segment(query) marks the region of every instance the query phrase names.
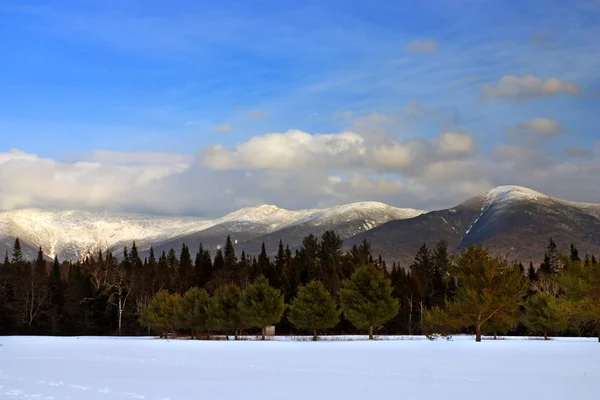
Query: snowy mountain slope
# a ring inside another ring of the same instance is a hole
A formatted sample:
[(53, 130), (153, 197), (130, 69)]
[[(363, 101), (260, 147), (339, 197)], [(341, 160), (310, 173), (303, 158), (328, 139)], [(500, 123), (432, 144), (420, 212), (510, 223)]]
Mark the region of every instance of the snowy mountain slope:
[(315, 209), (296, 211), (283, 210), (273, 206), (262, 206), (257, 208), (240, 210), (218, 220), (210, 228), (163, 243), (154, 249), (158, 252), (167, 251), (171, 248), (180, 249), (183, 243), (187, 244), (190, 248), (195, 249), (202, 243), (205, 247), (214, 248), (224, 244), (226, 238), (229, 234), (239, 251), (243, 249), (250, 253), (259, 253), (264, 242), (270, 252), (275, 252), (280, 239), (292, 248), (299, 246), (303, 238), (311, 233), (319, 235), (326, 230), (334, 229), (343, 239), (349, 237), (394, 219), (410, 218), (421, 214), (425, 211), (399, 208), (376, 202), (362, 202), (332, 207), (327, 209)]
[(398, 261), (407, 267), (411, 262), (417, 248), (425, 242), (432, 248), (439, 239), (447, 240), (451, 250), (458, 250), (470, 244), (483, 244), (492, 251), (525, 262), (540, 263), (550, 236), (561, 246), (560, 250), (565, 251), (571, 243), (576, 244), (582, 253), (600, 254), (600, 205), (570, 202), (553, 198), (526, 188), (515, 186), (502, 186), (490, 190), (472, 198), (453, 208), (424, 214), (412, 219), (392, 221), (346, 240), (346, 245), (350, 246), (366, 239), (371, 242), (375, 253), (381, 253), (384, 258)]
[(124, 246), (130, 246), (134, 239), (142, 254), (152, 245), (158, 251), (181, 247), (182, 242), (193, 248), (201, 242), (212, 248), (223, 243), (227, 235), (231, 234), (233, 238), (239, 242), (270, 233), (295, 225), (312, 221), (319, 226), (328, 226), (328, 221), (353, 220), (361, 218), (363, 230), (394, 218), (409, 215), (419, 215), (420, 211), (399, 209), (379, 203), (357, 203), (352, 205), (340, 206), (327, 209), (314, 209), (294, 211), (282, 209), (272, 205), (244, 208), (213, 220), (204, 220), (199, 218), (165, 217), (107, 212), (69, 211), (55, 211), (31, 209), (0, 213), (0, 252), (10, 251), (15, 237), (19, 237), (24, 244), (26, 257), (31, 258), (35, 256), (35, 251), (39, 245), (50, 258), (58, 255), (60, 259), (76, 260), (91, 252), (96, 252), (100, 249), (111, 249), (118, 255)]
[(62, 259), (77, 259), (83, 257), (89, 252), (95, 252), (101, 249), (112, 248), (125, 244), (130, 245), (132, 240), (137, 240), (142, 248), (146, 243), (156, 243), (200, 229), (208, 222), (193, 218), (183, 218), (161, 217), (103, 212), (69, 211), (48, 211), (36, 209), (28, 209), (16, 211), (0, 213), (0, 237), (18, 237), (30, 245), (41, 246), (45, 253), (51, 258), (57, 255)]

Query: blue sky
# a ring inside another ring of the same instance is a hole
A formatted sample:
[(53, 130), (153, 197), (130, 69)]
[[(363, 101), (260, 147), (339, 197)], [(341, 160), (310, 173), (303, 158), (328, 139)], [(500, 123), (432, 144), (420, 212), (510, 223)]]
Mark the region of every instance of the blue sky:
[[(84, 155), (99, 150), (174, 153), (193, 156), (218, 143), (228, 149), (255, 136), (295, 129), (312, 134), (354, 131), (368, 139), (369, 133), (384, 131), (386, 141), (430, 140), (444, 131), (466, 132), (476, 140), (479, 151), (491, 151), (501, 145), (527, 145), (513, 132), (521, 130), (527, 120), (540, 117), (557, 121), (561, 127), (535, 143), (555, 158), (570, 162), (565, 150), (574, 146), (590, 157), (600, 136), (600, 40), (600, 0), (518, 0), (344, 1), (181, 1), (89, 0), (77, 2), (55, 0), (37, 1), (3, 0), (0, 9), (0, 152), (13, 149), (62, 162), (87, 159)], [(498, 89), (502, 77), (528, 75), (544, 80), (552, 78), (575, 85), (577, 89), (541, 89), (533, 95), (524, 97)], [(487, 93), (485, 87), (497, 88)]]

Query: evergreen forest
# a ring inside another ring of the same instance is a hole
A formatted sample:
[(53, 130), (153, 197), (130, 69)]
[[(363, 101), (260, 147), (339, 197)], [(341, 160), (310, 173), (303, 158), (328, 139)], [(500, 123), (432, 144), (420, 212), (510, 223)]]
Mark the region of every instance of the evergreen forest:
[(387, 264), (381, 256), (374, 257), (369, 243), (364, 241), (347, 252), (343, 252), (343, 242), (334, 231), (327, 231), (320, 237), (308, 235), (298, 250), (293, 251), (281, 241), (276, 255), (270, 258), (263, 245), (260, 255), (237, 254), (229, 236), (222, 247), (213, 252), (201, 246), (193, 251), (186, 246), (156, 255), (153, 249), (143, 260), (134, 241), (118, 259), (109, 251), (100, 251), (77, 262), (54, 260), (49, 263), (41, 248), (35, 260), (24, 260), (19, 239), (15, 240), (12, 253), (0, 260), (0, 335), (156, 335), (162, 337), (185, 336), (200, 339), (225, 335), (237, 338), (242, 335), (255, 335), (264, 338), (268, 327), (274, 325), (277, 335), (310, 335), (315, 340), (326, 334), (410, 335), (426, 335), (431, 338), (456, 334), (474, 334), (478, 342), (485, 336), (516, 335), (546, 338), (557, 336), (600, 336), (600, 264), (594, 255), (581, 255), (573, 244), (569, 254), (560, 254), (554, 241), (550, 238), (544, 260), (526, 265), (492, 254), (482, 246), (471, 246), (451, 255), (446, 242), (440, 241), (433, 249), (424, 245), (415, 250), (414, 261), (409, 265)]

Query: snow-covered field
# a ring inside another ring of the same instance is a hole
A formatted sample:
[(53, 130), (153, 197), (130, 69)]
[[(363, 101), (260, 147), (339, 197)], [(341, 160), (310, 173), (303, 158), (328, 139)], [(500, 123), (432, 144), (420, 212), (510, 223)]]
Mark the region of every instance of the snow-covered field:
[(158, 340), (150, 338), (91, 338), (1, 337), (0, 342), (0, 399), (94, 400), (145, 399), (149, 400), (256, 399), (345, 399), (437, 399), (451, 400), (458, 399), (514, 400), (519, 399), (598, 399), (600, 391), (600, 343), (595, 339), (561, 339), (550, 341), (526, 340), (503, 340), (475, 343), (472, 338), (462, 337), (431, 342), (423, 338), (409, 340), (300, 342), (294, 341), (216, 341)]

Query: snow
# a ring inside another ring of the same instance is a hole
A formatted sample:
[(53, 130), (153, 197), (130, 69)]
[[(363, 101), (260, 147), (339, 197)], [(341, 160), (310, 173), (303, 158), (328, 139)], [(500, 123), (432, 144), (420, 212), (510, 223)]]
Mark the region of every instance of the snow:
[(149, 338), (93, 338), (5, 337), (0, 339), (0, 399), (95, 400), (145, 399), (149, 400), (258, 399), (385, 399), (389, 398), (451, 400), (481, 398), (488, 400), (553, 399), (597, 399), (600, 388), (600, 345), (596, 339), (506, 340), (475, 342), (472, 337), (458, 337), (450, 341), (442, 340), (432, 342), (419, 337), (411, 340), (321, 342), (273, 341), (216, 341), (160, 340)]
[(550, 198), (542, 193), (523, 187), (517, 186), (499, 186), (488, 191), (483, 195), (486, 197), (487, 203), (494, 203), (511, 201), (536, 200), (545, 199)]
[(370, 229), (392, 219), (402, 219), (420, 215), (423, 211), (391, 207), (383, 203), (363, 202), (334, 207), (327, 209), (287, 210), (271, 205), (243, 208), (213, 220), (207, 220), (191, 217), (166, 217), (138, 214), (123, 214), (111, 212), (100, 212), (29, 209), (5, 212), (0, 212), (0, 237), (18, 237), (30, 243), (41, 246), (45, 253), (51, 258), (58, 254), (61, 259), (81, 259), (85, 255), (117, 246), (129, 245), (135, 240), (139, 250), (146, 250), (150, 247), (175, 238), (202, 231), (222, 224), (228, 231), (235, 232), (258, 230), (265, 235), (289, 226), (305, 223), (309, 223), (315, 226), (346, 221), (364, 221), (365, 225), (364, 229)]

